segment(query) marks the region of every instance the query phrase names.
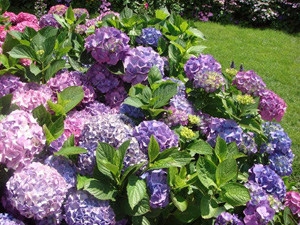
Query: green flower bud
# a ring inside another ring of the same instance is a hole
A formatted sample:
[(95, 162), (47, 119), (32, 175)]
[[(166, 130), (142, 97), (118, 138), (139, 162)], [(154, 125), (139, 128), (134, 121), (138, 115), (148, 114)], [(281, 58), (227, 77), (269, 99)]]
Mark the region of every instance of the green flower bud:
[(238, 95), (237, 97), (237, 101), (241, 104), (246, 105), (250, 104), (254, 104), (255, 102), (252, 96), (247, 94), (245, 95)]
[(227, 72), (225, 73), (233, 77), (236, 76), (236, 75), (238, 71), (236, 69), (232, 68), (228, 69), (227, 68), (225, 72)]
[(186, 127), (183, 127), (180, 132), (180, 135), (184, 138), (188, 140), (193, 139), (191, 138), (195, 137), (195, 133), (190, 129)]
[(200, 123), (200, 118), (198, 116), (192, 115), (191, 115), (192, 114), (188, 115), (188, 120), (189, 124), (198, 126)]

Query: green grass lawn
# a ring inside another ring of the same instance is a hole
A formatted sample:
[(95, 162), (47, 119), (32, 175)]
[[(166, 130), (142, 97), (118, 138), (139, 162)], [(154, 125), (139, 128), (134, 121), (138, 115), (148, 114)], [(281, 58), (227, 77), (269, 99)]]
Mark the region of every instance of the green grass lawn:
[(281, 122), (281, 124), (292, 140), (292, 148), (295, 155), (293, 178), (296, 181), (300, 182), (300, 38), (299, 34), (293, 36), (279, 31), (244, 28), (232, 25), (223, 25), (207, 22), (198, 22), (197, 27), (203, 32), (207, 39), (203, 44), (209, 47), (203, 52), (213, 55), (221, 64), (223, 69), (228, 68), (233, 59), (237, 67), (243, 62), (245, 70), (253, 70), (262, 77), (268, 88), (276, 93), (285, 100), (288, 106), (287, 111)]

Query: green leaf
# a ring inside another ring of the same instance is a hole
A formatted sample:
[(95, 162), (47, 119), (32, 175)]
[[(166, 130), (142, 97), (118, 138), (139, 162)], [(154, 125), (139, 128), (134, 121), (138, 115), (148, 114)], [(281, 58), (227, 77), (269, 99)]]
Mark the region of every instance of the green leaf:
[(121, 171), (123, 167), (123, 163), (126, 152), (130, 144), (130, 140), (128, 140), (123, 143), (122, 144), (118, 149), (116, 152), (117, 155), (119, 159), (119, 168)]
[(135, 209), (131, 209), (129, 204), (127, 200), (128, 199), (124, 199), (121, 207), (122, 207), (124, 212), (128, 215), (133, 216), (140, 216), (145, 214), (149, 212), (150, 211), (149, 198), (147, 194), (145, 194), (145, 195), (141, 201), (133, 208)]
[(65, 111), (65, 113), (69, 112), (71, 110), (81, 102), (84, 96), (84, 92), (82, 87), (80, 86), (71, 86), (63, 90), (60, 94), (61, 98), (65, 101), (67, 101), (67, 103), (64, 107)]
[(65, 16), (66, 21), (71, 25), (76, 19), (74, 15), (73, 9), (72, 9), (71, 5), (70, 5), (67, 10)]
[(190, 223), (194, 221), (200, 217), (201, 216), (201, 212), (199, 208), (199, 205), (191, 204), (189, 204), (187, 209), (183, 212), (179, 211), (175, 211), (174, 215), (176, 218), (178, 220), (184, 223)]
[(201, 139), (199, 139), (192, 143), (187, 146), (187, 150), (191, 151), (192, 154), (209, 155), (212, 155), (213, 153), (213, 148), (208, 143)]
[(37, 56), (34, 50), (29, 46), (20, 44), (20, 45), (15, 46), (12, 50), (8, 52), (9, 55), (14, 58), (21, 59), (25, 58), (28, 59), (37, 60)]
[(64, 68), (65, 68), (66, 62), (65, 60), (60, 59), (58, 60), (54, 60), (50, 63), (50, 67), (45, 71), (45, 80), (47, 81), (51, 78), (60, 70)]
[(129, 204), (132, 209), (141, 201), (146, 194), (146, 185), (145, 181), (138, 178), (137, 176), (131, 175), (128, 180), (127, 189), (127, 193)]
[(74, 146), (72, 147), (62, 147), (59, 151), (54, 153), (54, 155), (64, 155), (62, 156), (76, 155), (84, 153), (87, 153), (87, 150), (83, 148)]
[(193, 27), (189, 28), (186, 32), (187, 34), (195, 36), (204, 40), (205, 40), (205, 36), (204, 35), (201, 31), (196, 28), (191, 28)]
[(185, 198), (179, 194), (174, 194), (172, 191), (171, 193), (171, 197), (172, 201), (176, 207), (179, 211), (183, 212), (187, 209), (188, 205), (188, 201)]
[(224, 161), (227, 157), (228, 152), (227, 147), (227, 145), (224, 139), (222, 139), (219, 135), (217, 138), (215, 149), (216, 156), (217, 156), (220, 162)]
[(206, 195), (201, 198), (201, 214), (202, 218), (206, 219), (215, 218), (220, 214), (225, 211), (225, 208), (223, 207), (219, 207), (217, 202), (210, 195)]
[(13, 94), (10, 94), (6, 95), (0, 98), (0, 114), (5, 115), (7, 115), (10, 111), (11, 104), (13, 96)]
[(119, 75), (123, 75), (125, 74), (125, 70), (123, 62), (120, 59), (116, 65), (108, 65), (106, 66), (109, 71), (114, 74)]
[(56, 113), (54, 114), (58, 116), (61, 115), (66, 115), (65, 111), (63, 106), (58, 104), (53, 103), (51, 100), (48, 100), (47, 103), (50, 109)]
[(170, 41), (171, 44), (175, 46), (175, 47), (179, 49), (180, 53), (183, 54), (185, 53), (185, 51), (184, 47), (183, 47), (179, 44), (173, 41)]
[(169, 169), (168, 167), (168, 172), (167, 176), (168, 176), (167, 178), (169, 186), (173, 187), (175, 184), (175, 177), (178, 173), (178, 169), (175, 167), (170, 167)]
[(133, 217), (132, 218), (132, 224), (135, 225), (151, 225), (150, 221), (146, 218), (148, 217), (142, 216), (135, 216)]
[(9, 0), (1, 0), (0, 3), (0, 11), (2, 15), (5, 11), (7, 11), (8, 7), (9, 9), (10, 4)]
[(216, 167), (214, 163), (210, 160), (204, 157), (199, 157), (198, 162), (197, 160), (196, 168), (199, 180), (208, 190), (211, 186), (216, 187), (217, 187), (217, 184), (215, 183), (216, 179), (215, 180)]
[(229, 158), (225, 160), (218, 165), (216, 171), (216, 179), (218, 186), (222, 186), (223, 185), (229, 181), (237, 178), (238, 170), (236, 162), (236, 160), (232, 158)]
[(44, 130), (47, 142), (47, 146), (48, 145), (53, 141), (60, 137), (64, 131), (64, 120), (63, 116), (60, 116), (55, 122), (51, 123), (48, 125), (44, 124), (43, 126), (43, 130)]
[(82, 176), (79, 174), (77, 174), (77, 190), (83, 189), (84, 186), (87, 180), (91, 178), (83, 176)]
[(130, 105), (135, 107), (138, 108), (139, 108), (144, 105), (139, 98), (133, 97), (129, 97), (125, 99), (124, 104)]
[(6, 35), (5, 41), (4, 42), (2, 46), (2, 53), (5, 54), (12, 50), (14, 47), (20, 44), (20, 41), (16, 39), (8, 32)]
[(222, 190), (222, 197), (226, 202), (235, 207), (235, 206), (239, 206), (244, 205), (249, 201), (251, 200), (251, 198), (249, 192), (249, 191), (244, 185), (236, 183), (230, 183), (225, 185), (221, 188)]
[(121, 20), (126, 19), (130, 19), (133, 15), (133, 11), (129, 8), (126, 6), (122, 11), (120, 14), (120, 15), (119, 19)]
[(156, 18), (161, 20), (165, 20), (170, 14), (166, 8), (158, 10), (155, 11), (155, 16)]
[(113, 168), (112, 169), (111, 164), (113, 165), (116, 155), (116, 149), (115, 149), (110, 145), (106, 143), (99, 142), (96, 151), (96, 157), (97, 167), (100, 172), (111, 179), (114, 180), (114, 178), (111, 173), (111, 170), (115, 171), (115, 168)]
[(156, 159), (159, 154), (160, 150), (158, 142), (156, 141), (153, 135), (151, 135), (150, 140), (148, 147), (148, 151), (149, 161), (152, 162)]
[(64, 143), (62, 147), (64, 148), (69, 147), (74, 147), (75, 144), (74, 135), (73, 133)]
[(165, 39), (161, 37), (160, 37), (158, 41), (158, 42), (157, 46), (158, 45), (157, 49), (160, 55), (162, 55), (167, 48), (167, 44)]
[(227, 157), (230, 158), (230, 157), (234, 157), (234, 156), (239, 154), (239, 150), (237, 146), (236, 142), (231, 142), (233, 143), (228, 144), (227, 149), (228, 149), (228, 153)]
[(1, 56), (0, 54), (0, 61), (3, 65), (5, 68), (10, 68), (9, 61), (6, 55), (2, 54)]
[(126, 183), (127, 178), (133, 174), (134, 174), (146, 163), (144, 162), (139, 164), (138, 164), (127, 167), (122, 175), (121, 179), (120, 183), (121, 182), (122, 185), (125, 181)]
[(145, 86), (142, 93), (142, 101), (146, 103), (150, 103), (148, 102), (150, 101), (152, 97), (152, 93), (150, 88), (147, 86)]
[(56, 41), (56, 36), (52, 36), (47, 38), (46, 38), (42, 45), (42, 49), (44, 50), (44, 54), (42, 56), (42, 61), (45, 61), (46, 58), (50, 56), (52, 56), (54, 49)]
[(153, 98), (158, 97), (160, 98), (154, 102), (153, 108), (157, 109), (167, 104), (168, 104), (169, 100), (177, 93), (177, 85), (174, 83), (170, 83), (164, 82), (166, 83), (161, 83), (159, 87), (153, 92)]
[(43, 126), (44, 124), (49, 125), (53, 122), (51, 120), (51, 116), (50, 112), (48, 112), (46, 108), (41, 104), (41, 105), (37, 107), (32, 111), (33, 117), (37, 119), (37, 123), (38, 122), (40, 126)]
[(206, 46), (198, 45), (197, 46), (193, 46), (188, 49), (187, 52), (189, 54), (191, 54), (197, 57), (201, 54), (199, 53), (202, 53), (205, 48), (206, 50)]
[(155, 64), (150, 70), (148, 74), (148, 81), (151, 87), (152, 87), (153, 84), (158, 81), (162, 79), (162, 77), (161, 73), (159, 69)]

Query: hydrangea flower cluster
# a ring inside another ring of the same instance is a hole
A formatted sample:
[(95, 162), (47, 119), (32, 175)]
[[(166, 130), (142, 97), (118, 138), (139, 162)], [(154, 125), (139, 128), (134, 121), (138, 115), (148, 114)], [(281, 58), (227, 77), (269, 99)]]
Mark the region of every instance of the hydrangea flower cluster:
[(39, 27), (42, 28), (46, 27), (47, 26), (51, 26), (56, 28), (60, 28), (61, 26), (54, 17), (53, 14), (46, 14), (42, 16), (39, 21)]
[(211, 122), (212, 117), (208, 114), (204, 113), (200, 111), (198, 113), (197, 111), (197, 116), (198, 116), (200, 120), (198, 124), (197, 123), (198, 128), (204, 136), (208, 136), (209, 132), (209, 126)]
[(258, 96), (260, 92), (266, 88), (266, 84), (263, 81), (261, 77), (256, 74), (253, 70), (249, 70), (251, 71), (238, 72), (234, 78), (232, 84), (237, 86), (237, 90), (238, 89), (242, 91), (242, 93), (251, 95)]
[(244, 105), (248, 105), (256, 103), (255, 102), (252, 96), (247, 94), (243, 95), (239, 95), (237, 96), (237, 100), (240, 104)]
[(255, 144), (254, 134), (250, 132), (246, 133), (243, 133), (242, 136), (242, 141), (240, 145), (239, 146), (239, 150), (244, 153), (250, 155), (250, 154), (254, 154), (258, 151), (256, 143)]
[(55, 213), (59, 211), (66, 196), (67, 190), (67, 186), (66, 182), (62, 176), (54, 169), (48, 166), (38, 163), (34, 162), (27, 166), (20, 171), (15, 173), (9, 180), (6, 185), (8, 195), (8, 199), (12, 204), (20, 213), (22, 215), (28, 218), (32, 218), (40, 220)]
[(89, 14), (87, 10), (84, 8), (74, 8), (73, 11), (75, 18), (78, 19), (84, 14), (86, 14), (86, 18), (89, 18)]
[(298, 214), (299, 217), (300, 215), (300, 195), (299, 193), (294, 191), (289, 191), (291, 192), (287, 192), (285, 200), (285, 206), (289, 207), (291, 210), (293, 214)]
[(154, 65), (158, 67), (162, 75), (164, 75), (164, 60), (160, 57), (158, 53), (154, 51), (151, 47), (147, 47), (139, 46), (137, 47), (129, 50), (128, 55), (125, 59), (124, 63), (125, 71), (125, 75), (122, 76), (123, 81), (130, 83), (133, 85), (140, 83), (146, 80), (147, 78), (148, 73), (150, 70)]
[(14, 218), (10, 215), (5, 213), (0, 213), (0, 224), (5, 225), (26, 225), (23, 222)]
[(259, 112), (263, 120), (271, 121), (274, 119), (279, 122), (280, 122), (282, 118), (286, 111), (287, 106), (284, 100), (279, 97), (278, 95), (273, 92), (269, 90), (265, 89), (259, 93), (260, 98), (259, 107), (257, 107), (261, 110)]
[(223, 225), (227, 224), (238, 225), (244, 225), (244, 223), (239, 219), (237, 215), (228, 213), (229, 212), (224, 212), (222, 213), (216, 218), (215, 225)]
[(21, 88), (26, 84), (22, 82), (21, 82), (19, 77), (16, 77), (12, 75), (2, 75), (4, 76), (0, 76), (0, 97), (2, 97), (4, 96), (12, 93), (20, 88)]
[(193, 84), (195, 88), (203, 88), (207, 93), (211, 92), (215, 92), (216, 90), (221, 88), (225, 85), (225, 81), (222, 75), (218, 73), (209, 71), (201, 72), (203, 71), (198, 71), (198, 72), (194, 74), (194, 79)]
[(13, 23), (11, 24), (16, 24), (16, 20), (17, 16), (16, 14), (12, 12), (6, 12), (8, 11), (4, 12), (2, 16), (5, 18), (9, 18), (9, 22)]
[(92, 196), (86, 192), (82, 191), (76, 191), (70, 194), (64, 206), (65, 212), (65, 220), (68, 225), (87, 224), (106, 224), (115, 225), (116, 221), (115, 220), (115, 215), (112, 208), (110, 206), (108, 201), (99, 200)]
[(34, 23), (38, 23), (38, 20), (36, 16), (32, 14), (23, 12), (21, 12), (17, 15), (16, 20), (16, 22), (17, 24), (25, 21)]
[(188, 123), (188, 115), (185, 111), (176, 109), (175, 107), (171, 106), (165, 109), (168, 110), (172, 111), (171, 115), (169, 112), (164, 113), (163, 119), (164, 123), (171, 127), (179, 125), (186, 126)]
[(194, 80), (196, 74), (199, 73), (215, 72), (216, 73), (222, 74), (221, 70), (221, 66), (211, 55), (207, 54), (208, 55), (201, 54), (198, 58), (194, 57), (192, 57), (188, 60), (184, 66), (184, 70), (187, 76), (191, 81)]
[(175, 95), (175, 96), (171, 98), (169, 103), (171, 107), (173, 107), (178, 110), (184, 111), (188, 114), (195, 114), (192, 104), (186, 97), (182, 96)]
[(60, 16), (63, 16), (67, 10), (68, 8), (67, 6), (60, 4), (53, 6), (49, 9), (48, 14), (56, 14)]
[(150, 197), (150, 204), (151, 208), (162, 208), (166, 207), (169, 203), (169, 200), (170, 188), (167, 183), (167, 173), (165, 170), (159, 169), (161, 170), (156, 170), (148, 171), (144, 174), (142, 176), (143, 179), (146, 179), (147, 187), (149, 188), (151, 196)]
[(15, 110), (10, 114), (3, 119), (0, 123), (0, 163), (5, 164), (7, 168), (16, 170), (20, 170), (25, 166), (31, 163), (35, 155), (41, 152), (45, 146), (46, 140), (42, 129), (30, 113), (23, 111), (19, 110)]
[(285, 155), (281, 153), (274, 153), (269, 156), (270, 168), (276, 172), (279, 176), (287, 176), (291, 175), (292, 171), (292, 164), (294, 155), (291, 152), (291, 156)]
[(264, 201), (260, 201), (258, 205), (253, 205), (248, 202), (246, 206), (246, 209), (243, 211), (245, 215), (244, 220), (245, 225), (254, 225), (252, 224), (259, 225), (267, 225), (273, 218), (275, 214), (275, 210), (274, 210), (270, 207), (269, 202), (268, 200), (262, 200)]
[(120, 112), (120, 113), (125, 114), (131, 117), (136, 118), (143, 118), (144, 116), (144, 115), (141, 109), (139, 108), (137, 108), (133, 106), (125, 104), (121, 104), (120, 109), (119, 108)]
[(163, 36), (160, 30), (158, 30), (153, 27), (148, 27), (143, 29), (142, 28), (142, 32), (140, 36), (136, 38), (136, 42), (139, 44), (146, 46), (150, 46), (157, 47), (158, 42), (160, 37), (164, 37)]
[(35, 224), (38, 225), (60, 225), (62, 221), (64, 216), (61, 209), (60, 208), (59, 212), (56, 213), (44, 218), (41, 220), (35, 220)]
[(144, 121), (134, 128), (133, 132), (133, 136), (138, 140), (140, 147), (141, 150), (145, 153), (147, 153), (148, 149), (148, 145), (150, 141), (151, 136), (152, 134), (158, 143), (160, 148), (160, 151), (173, 147), (177, 147), (178, 145), (179, 140), (177, 135), (164, 123), (159, 121), (153, 120), (151, 121)]
[(233, 120), (229, 119), (216, 118), (212, 118), (209, 125), (209, 131), (207, 137), (207, 141), (210, 145), (214, 147), (216, 143), (217, 137), (219, 136), (226, 141), (226, 143), (236, 142), (236, 143), (238, 147), (241, 143), (243, 139), (243, 131), (239, 125)]
[(128, 43), (130, 39), (126, 34), (115, 28), (111, 27), (102, 27), (94, 31), (96, 32), (85, 39), (85, 46), (88, 52), (91, 52), (92, 56), (97, 62), (101, 63), (105, 63), (113, 65), (116, 65), (119, 60), (124, 60), (130, 47)]
[(108, 105), (112, 108), (119, 108), (119, 107), (126, 98), (128, 96), (127, 92), (122, 84), (120, 85), (111, 91), (106, 94), (105, 97), (105, 101), (106, 105)]
[(89, 103), (85, 105), (84, 109), (81, 111), (83, 111), (92, 116), (102, 115), (104, 114), (108, 114), (112, 113), (112, 109), (104, 104), (97, 101), (96, 101)]

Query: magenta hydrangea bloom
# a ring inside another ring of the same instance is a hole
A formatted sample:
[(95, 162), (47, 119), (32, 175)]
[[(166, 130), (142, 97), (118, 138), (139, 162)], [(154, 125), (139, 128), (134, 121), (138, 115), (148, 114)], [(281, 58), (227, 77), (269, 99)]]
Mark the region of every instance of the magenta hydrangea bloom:
[(55, 169), (37, 162), (32, 163), (13, 175), (6, 184), (7, 191), (8, 195), (8, 199), (12, 204), (20, 213), (22, 215), (28, 218), (33, 218), (39, 220), (56, 213), (59, 211), (66, 196), (67, 190), (67, 185), (64, 179)]
[(263, 81), (261, 77), (257, 75), (254, 71), (250, 70), (250, 71), (241, 72), (241, 71), (237, 73), (233, 80), (232, 84), (237, 86), (237, 90), (238, 89), (242, 91), (242, 93), (251, 95), (258, 96), (261, 91), (266, 88), (266, 84)]
[(189, 80), (193, 80), (195, 77), (196, 73), (214, 72), (217, 73), (222, 74), (221, 69), (221, 64), (216, 61), (211, 55), (207, 54), (208, 55), (201, 54), (198, 58), (194, 57), (192, 57), (188, 60), (184, 66), (184, 70)]
[(21, 12), (17, 15), (16, 22), (16, 23), (20, 23), (26, 21), (34, 23), (38, 23), (38, 20), (36, 16), (32, 14), (23, 12)]
[(218, 73), (209, 71), (201, 72), (203, 71), (198, 71), (198, 72), (194, 74), (194, 78), (193, 85), (195, 88), (203, 88), (207, 93), (211, 92), (215, 92), (216, 90), (221, 88), (224, 87), (225, 83), (225, 81), (222, 75)]
[(101, 200), (97, 199), (88, 193), (83, 191), (77, 191), (70, 194), (64, 206), (65, 212), (65, 220), (68, 225), (91, 224), (115, 225), (116, 221), (115, 220), (115, 215), (113, 210), (110, 206), (108, 201)]
[(17, 16), (16, 14), (12, 12), (7, 12), (6, 10), (2, 16), (6, 18), (9, 17), (9, 21), (13, 24), (17, 23), (16, 22)]
[(121, 85), (119, 86), (107, 93), (106, 92), (105, 99), (105, 103), (111, 107), (112, 108), (119, 108), (119, 107), (123, 102), (126, 98), (128, 96), (126, 91), (124, 87), (124, 86)]
[(94, 63), (87, 72), (87, 82), (91, 83), (94, 87), (102, 93), (106, 93), (109, 92), (115, 88), (120, 84), (120, 80), (117, 76), (113, 74), (108, 70), (104, 64)]
[(160, 30), (158, 30), (153, 27), (149, 27), (142, 29), (141, 35), (136, 38), (136, 42), (141, 45), (148, 46), (158, 47), (157, 46), (159, 38), (163, 36)]
[(284, 100), (282, 99), (272, 91), (265, 89), (259, 93), (260, 98), (259, 107), (257, 107), (261, 110), (259, 112), (263, 120), (271, 121), (274, 119), (279, 122), (280, 122), (286, 111), (287, 106)]
[(22, 82), (21, 82), (19, 77), (15, 77), (15, 76), (8, 74), (10, 75), (4, 75), (0, 76), (0, 98), (4, 96), (12, 93), (18, 89), (23, 87), (26, 84)]
[(285, 206), (289, 207), (291, 210), (293, 214), (298, 214), (299, 217), (300, 215), (300, 194), (298, 192), (292, 191), (288, 191), (290, 192), (287, 192), (285, 199)]
[(236, 225), (244, 225), (244, 223), (239, 219), (237, 215), (228, 213), (229, 212), (224, 212), (222, 213), (216, 218), (215, 225), (223, 225), (227, 224)]
[(15, 110), (10, 114), (3, 119), (0, 123), (0, 163), (5, 164), (7, 168), (16, 170), (20, 170), (25, 166), (31, 163), (35, 155), (41, 152), (45, 146), (46, 142), (46, 139), (44, 135), (43, 130), (36, 121), (30, 113), (23, 111), (19, 110)]
[(138, 47), (131, 49), (128, 53), (128, 55), (125, 59), (124, 63), (125, 71), (125, 75), (121, 76), (122, 80), (124, 81), (132, 84), (133, 85), (140, 83), (146, 80), (147, 78), (148, 73), (150, 70), (154, 65), (158, 67), (163, 77), (164, 75), (164, 61), (157, 52), (155, 52), (151, 47), (147, 47), (139, 46)]
[(52, 6), (48, 12), (48, 14), (56, 14), (62, 16), (64, 15), (68, 8), (67, 6), (60, 4), (58, 5)]
[(5, 213), (0, 213), (0, 224), (3, 225), (26, 225), (21, 221), (19, 220), (14, 218), (10, 215)]
[(86, 14), (86, 18), (89, 18), (89, 14), (87, 10), (88, 9), (82, 8), (74, 8), (73, 11), (75, 18), (78, 19), (84, 14)]
[(186, 126), (188, 123), (188, 115), (186, 112), (186, 111), (176, 109), (175, 107), (171, 106), (165, 109), (167, 110), (171, 110), (172, 112), (171, 114), (167, 112), (163, 114), (163, 122), (169, 126), (170, 127), (176, 126), (179, 125)]
[(45, 85), (41, 85), (34, 83), (27, 83), (21, 88), (20, 88), (14, 92), (12, 103), (16, 104), (21, 109), (25, 111), (31, 112), (33, 109), (41, 105), (41, 104), (47, 107), (47, 101), (52, 99), (52, 91), (49, 87)]
[(39, 27), (42, 28), (46, 27), (47, 26), (51, 26), (56, 28), (60, 28), (61, 26), (58, 22), (54, 17), (53, 14), (46, 14), (42, 16), (39, 21)]
[(28, 59), (20, 59), (19, 61), (21, 65), (26, 66), (30, 66), (32, 62), (32, 60)]
[(128, 43), (130, 39), (126, 34), (119, 30), (115, 28), (111, 27), (102, 27), (94, 31), (96, 32), (85, 39), (85, 46), (88, 52), (91, 52), (92, 56), (97, 62), (101, 63), (105, 63), (113, 65), (116, 65), (119, 60), (124, 60), (127, 53), (130, 47)]
[(133, 135), (138, 141), (141, 149), (146, 155), (148, 151), (148, 143), (149, 145), (151, 135), (153, 135), (157, 142), (158, 142), (160, 148), (160, 152), (168, 148), (177, 147), (179, 143), (179, 139), (177, 135), (164, 123), (160, 121), (153, 120), (151, 121), (144, 121), (134, 128)]

